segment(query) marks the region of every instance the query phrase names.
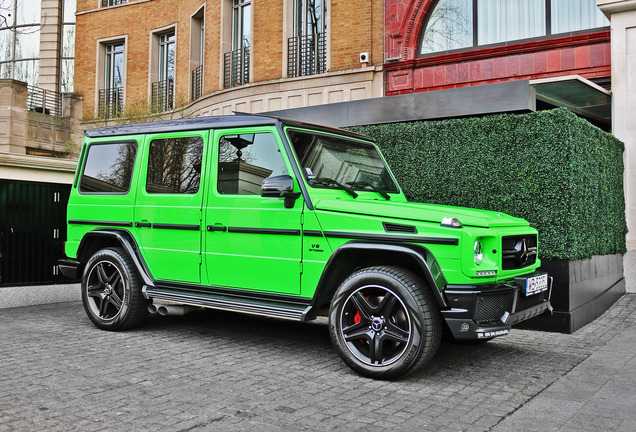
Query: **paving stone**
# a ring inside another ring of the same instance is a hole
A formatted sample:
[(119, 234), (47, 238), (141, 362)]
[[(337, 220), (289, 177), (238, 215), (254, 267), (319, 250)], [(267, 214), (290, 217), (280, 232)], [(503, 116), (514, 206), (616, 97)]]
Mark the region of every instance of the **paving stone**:
[[(307, 324), (214, 311), (198, 311), (185, 316), (151, 316), (142, 328), (124, 332), (104, 332), (93, 327), (78, 302), (0, 310), (0, 431), (101, 431), (253, 431), (324, 430), (459, 431), (515, 431), (511, 418), (522, 418), (527, 430), (557, 430), (568, 427), (583, 429), (590, 426), (633, 432), (636, 419), (627, 415), (611, 417), (600, 415), (602, 408), (611, 409), (614, 392), (627, 392), (634, 388), (628, 376), (623, 383), (614, 376), (621, 368), (636, 367), (633, 332), (625, 332), (636, 323), (636, 294), (627, 294), (597, 320), (572, 335), (514, 329), (508, 336), (474, 347), (443, 342), (437, 355), (426, 368), (398, 382), (375, 381), (358, 376), (346, 367), (332, 347), (326, 322)], [(563, 413), (578, 413), (587, 406), (591, 417), (587, 422), (576, 421)], [(635, 401), (626, 396), (617, 407), (636, 410)], [(522, 416), (525, 410), (537, 403), (541, 414)], [(575, 380), (577, 373), (594, 375), (585, 383)], [(596, 394), (592, 399), (576, 394)], [(600, 350), (606, 344), (610, 351)]]

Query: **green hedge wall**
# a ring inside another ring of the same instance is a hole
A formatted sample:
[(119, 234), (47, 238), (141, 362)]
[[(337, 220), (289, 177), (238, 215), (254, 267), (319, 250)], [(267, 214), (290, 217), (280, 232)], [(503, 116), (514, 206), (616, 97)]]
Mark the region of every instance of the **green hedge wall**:
[(625, 252), (626, 227), (623, 187), (623, 143), (567, 110), (562, 108), (527, 114), (506, 114), (476, 118), (363, 126), (349, 129), (371, 136), (377, 141), (409, 200), (414, 201), (496, 210), (527, 219), (540, 232), (540, 256), (544, 259), (583, 259), (591, 256)]

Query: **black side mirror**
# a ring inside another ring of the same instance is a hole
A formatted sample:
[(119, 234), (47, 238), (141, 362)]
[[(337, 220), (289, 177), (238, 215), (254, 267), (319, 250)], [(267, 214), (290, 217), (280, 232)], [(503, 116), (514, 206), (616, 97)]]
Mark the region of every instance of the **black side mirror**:
[(298, 192), (293, 192), (294, 184), (293, 178), (288, 175), (281, 175), (279, 176), (270, 177), (263, 180), (261, 188), (261, 197), (284, 197), (285, 199), (284, 204), (286, 208), (293, 208), (296, 199), (302, 195)]

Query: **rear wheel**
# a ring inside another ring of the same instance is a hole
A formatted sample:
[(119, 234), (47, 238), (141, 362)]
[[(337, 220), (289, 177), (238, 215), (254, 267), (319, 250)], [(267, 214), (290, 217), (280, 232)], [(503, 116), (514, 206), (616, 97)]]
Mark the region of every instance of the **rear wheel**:
[(122, 330), (132, 328), (140, 325), (148, 314), (147, 307), (148, 301), (144, 299), (141, 290), (141, 281), (132, 261), (122, 248), (108, 248), (97, 252), (88, 260), (81, 282), (82, 299), (85, 311), (90, 319), (97, 327), (107, 330)]
[(347, 365), (362, 375), (374, 378), (387, 379), (397, 378), (414, 371), (423, 365), (433, 357), (439, 346), (442, 328), (441, 319), (431, 294), (418, 276), (407, 270), (396, 267), (372, 267), (357, 271), (347, 278), (338, 289), (331, 304), (329, 318), (332, 342)]

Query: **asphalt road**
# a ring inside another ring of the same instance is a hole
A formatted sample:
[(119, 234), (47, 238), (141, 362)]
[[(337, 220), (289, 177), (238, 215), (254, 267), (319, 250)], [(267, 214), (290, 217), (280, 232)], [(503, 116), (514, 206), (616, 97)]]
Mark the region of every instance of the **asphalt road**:
[[(627, 294), (599, 319), (571, 335), (513, 329), (510, 335), (474, 347), (443, 343), (433, 361), (420, 372), (394, 383), (361, 378), (344, 365), (332, 347), (325, 322), (306, 324), (203, 309), (185, 316), (152, 316), (142, 328), (119, 333), (97, 330), (88, 319), (78, 302), (0, 310), (0, 431), (298, 431), (367, 431), (372, 430), (411, 431), (454, 431), (525, 430), (530, 423), (552, 425), (561, 412), (542, 408), (526, 412), (527, 407), (573, 375), (568, 373), (588, 359), (600, 354), (608, 342), (630, 329), (636, 329), (636, 294)], [(583, 396), (592, 389), (573, 389)]]

